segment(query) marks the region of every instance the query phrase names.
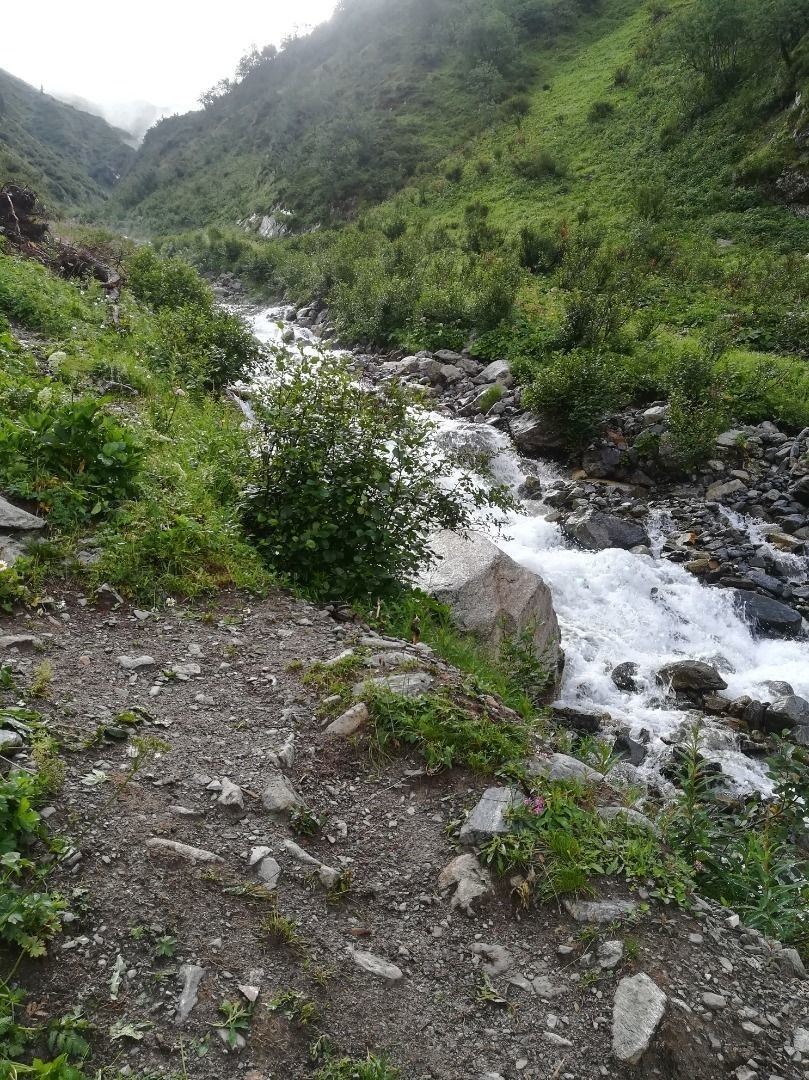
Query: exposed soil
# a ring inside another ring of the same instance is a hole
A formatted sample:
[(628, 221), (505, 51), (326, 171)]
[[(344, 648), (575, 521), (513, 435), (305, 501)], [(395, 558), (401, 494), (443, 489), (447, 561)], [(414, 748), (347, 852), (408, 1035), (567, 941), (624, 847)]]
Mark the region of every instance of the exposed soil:
[[(339, 654), (358, 630), (336, 624), (326, 611), (279, 593), (260, 603), (227, 594), (210, 606), (136, 615), (129, 607), (102, 612), (66, 592), (49, 615), (3, 620), (1, 634), (36, 633), (42, 650), (6, 656), (24, 687), (45, 658), (54, 670), (48, 696), (37, 705), (63, 739), (78, 745), (125, 711), (144, 709), (137, 737), (156, 737), (169, 745), (131, 777), (133, 740), (99, 742), (67, 754), (67, 777), (47, 824), (82, 854), (62, 861), (50, 881), (70, 899), (74, 918), (45, 958), (19, 970), (37, 1019), (60, 1015), (79, 1003), (98, 1027), (91, 1066), (197, 1077), (305, 1078), (315, 1073), (308, 1046), (323, 1032), (344, 1053), (382, 1052), (411, 1080), (485, 1077), (585, 1080), (601, 1076), (682, 1078), (809, 1077), (809, 1063), (791, 1050), (795, 1028), (808, 1023), (807, 986), (759, 935), (735, 928), (713, 908), (688, 914), (655, 904), (630, 925), (603, 927), (596, 941), (582, 940), (582, 926), (556, 905), (520, 912), (503, 882), (474, 918), (453, 910), (436, 885), (439, 871), (458, 851), (447, 827), (474, 805), (488, 780), (458, 770), (428, 777), (415, 759), (373, 755), (366, 738), (329, 739), (316, 715), (321, 694), (301, 681), (307, 664)], [(613, 996), (618, 979), (642, 970), (668, 994), (667, 1016), (640, 1064), (624, 1072), (610, 1055)], [(312, 811), (329, 819), (319, 836), (294, 835), (286, 817), (271, 817), (260, 801), (277, 753), (292, 732), (297, 752), (287, 775)], [(297, 923), (298, 943), (286, 944), (261, 926), (276, 904), (249, 867), (251, 848), (264, 845), (281, 863), (276, 909)], [(228, 1052), (216, 1032), (220, 1002), (241, 1000), (245, 983), (261, 987), (243, 1050)], [(282, 849), (288, 837), (337, 870), (351, 870), (350, 890), (336, 900)], [(490, 981), (506, 1003), (484, 1000), (481, 961), (470, 948), (480, 942), (507, 948), (514, 961), (511, 971)], [(304, 1027), (265, 1007), (277, 993), (299, 989), (318, 1006), (319, 1019)], [(182, 963), (205, 967), (198, 1002), (183, 1025), (175, 1023)], [(214, 852), (224, 863), (196, 864), (146, 847), (157, 836)], [(625, 958), (615, 969), (594, 974), (586, 959), (603, 939), (621, 939)], [(356, 947), (398, 966), (404, 976), (394, 983), (360, 969), (349, 953)], [(546, 976), (557, 995), (550, 1002), (507, 982), (514, 975)], [(227, 777), (244, 791), (244, 809), (223, 807), (209, 784)], [(110, 1026), (119, 1021), (148, 1024), (139, 1040), (109, 1038)], [(118, 657), (152, 656), (157, 665), (128, 672)], [(185, 664), (199, 665), (200, 672), (162, 680), (160, 672)], [(705, 991), (725, 996), (726, 1005), (712, 1013), (701, 1002)], [(155, 957), (156, 939), (176, 938), (173, 956)], [(629, 895), (605, 882), (602, 896)]]

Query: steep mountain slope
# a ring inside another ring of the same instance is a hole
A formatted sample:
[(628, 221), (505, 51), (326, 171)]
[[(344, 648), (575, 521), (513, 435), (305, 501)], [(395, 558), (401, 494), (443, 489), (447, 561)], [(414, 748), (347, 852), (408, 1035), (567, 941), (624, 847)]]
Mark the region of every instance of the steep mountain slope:
[(307, 37), (290, 42), (280, 53), (266, 50), (242, 61), (240, 81), (210, 92), (204, 110), (163, 121), (148, 133), (133, 170), (116, 195), (115, 205), (123, 217), (165, 231), (218, 221), (232, 223), (254, 212), (269, 214), (277, 205), (293, 212), (292, 225), (304, 227), (340, 219), (400, 188), (414, 175), (427, 172), (449, 150), (521, 105), (513, 97), (541, 81), (551, 53), (595, 32), (590, 0), (425, 0), (351, 0), (342, 5), (333, 19)]
[(45, 200), (67, 207), (75, 207), (104, 199), (134, 156), (126, 133), (112, 127), (100, 118), (81, 111), (41, 92), (6, 72), (0, 69), (0, 180), (13, 180), (33, 186)]

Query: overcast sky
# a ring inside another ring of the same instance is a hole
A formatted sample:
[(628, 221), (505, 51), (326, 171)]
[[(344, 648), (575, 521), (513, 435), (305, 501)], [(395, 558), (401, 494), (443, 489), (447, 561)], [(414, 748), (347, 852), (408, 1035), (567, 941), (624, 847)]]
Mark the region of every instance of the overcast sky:
[(118, 107), (146, 101), (169, 112), (195, 109), (199, 94), (223, 77), (232, 75), (241, 56), (253, 45), (277, 44), (295, 29), (303, 31), (329, 17), (337, 0), (180, 0), (135, 0), (117, 3), (106, 0), (37, 0), (37, 4), (4, 3), (0, 39), (0, 67), (55, 96), (74, 96), (108, 107), (119, 122), (126, 116)]

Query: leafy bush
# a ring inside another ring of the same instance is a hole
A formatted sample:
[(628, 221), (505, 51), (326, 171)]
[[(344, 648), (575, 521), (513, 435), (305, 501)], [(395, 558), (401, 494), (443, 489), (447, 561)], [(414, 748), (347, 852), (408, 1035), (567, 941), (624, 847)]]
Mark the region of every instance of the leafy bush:
[(260, 347), (242, 318), (233, 313), (213, 308), (186, 305), (177, 308), (167, 307), (159, 312), (154, 322), (154, 343), (150, 354), (154, 365), (173, 379), (193, 388), (215, 392), (244, 375), (259, 359)]
[(704, 0), (698, 4), (683, 11), (672, 28), (671, 41), (674, 50), (680, 54), (687, 65), (714, 86), (723, 87), (734, 79), (745, 57), (745, 52), (752, 42), (752, 8), (749, 0)]
[(650, 880), (655, 883), (655, 895), (667, 900), (684, 901), (692, 884), (688, 864), (680, 856), (666, 853), (659, 838), (651, 831), (640, 827), (621, 815), (610, 821), (602, 819), (592, 805), (590, 792), (577, 781), (548, 781), (535, 788), (536, 793), (513, 809), (510, 816), (511, 832), (487, 842), (481, 853), (481, 860), (491, 865), (502, 875), (520, 874), (524, 880), (515, 893), (526, 905), (535, 891), (543, 901), (556, 900), (563, 894), (592, 892), (591, 879), (604, 875), (621, 876), (630, 881)]
[(53, 521), (61, 524), (104, 513), (134, 492), (141, 463), (142, 449), (135, 433), (101, 410), (97, 399), (86, 397), (64, 402), (54, 398), (47, 387), (38, 396), (29, 411), (0, 418), (0, 483), (6, 491), (26, 499), (35, 499), (49, 512)]
[(615, 112), (615, 106), (613, 102), (605, 100), (597, 100), (592, 103), (588, 112), (588, 119), (593, 123), (601, 122), (609, 118)]
[(493, 773), (506, 766), (515, 766), (526, 756), (530, 743), (530, 728), (520, 721), (506, 722), (488, 715), (485, 710), (478, 711), (448, 695), (432, 694), (409, 699), (382, 689), (369, 689), (365, 697), (371, 714), (376, 742), (383, 752), (392, 748), (409, 747), (417, 751), (424, 759), (430, 772), (462, 765), (484, 773)]
[(33, 862), (20, 854), (40, 833), (40, 817), (33, 805), (41, 795), (37, 780), (28, 774), (13, 771), (0, 780), (0, 940), (17, 947), (32, 957), (44, 954), (46, 940), (61, 929), (60, 913), (66, 906), (61, 898), (43, 891), (33, 891), (28, 887), (32, 881), (39, 882), (43, 878)]
[(546, 230), (542, 231), (531, 226), (525, 225), (520, 228), (517, 243), (517, 254), (521, 266), (533, 272), (546, 272), (554, 268), (563, 256), (564, 247), (561, 235), (557, 232)]
[(674, 459), (685, 468), (692, 468), (703, 463), (711, 456), (716, 437), (729, 420), (720, 382), (713, 359), (704, 353), (685, 352), (671, 364), (665, 374), (665, 384), (670, 401), (669, 432)]
[(310, 591), (321, 596), (375, 596), (412, 574), (429, 559), (428, 536), (435, 528), (465, 526), (473, 504), (505, 503), (497, 488), (487, 495), (462, 474), (449, 489), (441, 483), (452, 471), (452, 462), (430, 450), (431, 425), (411, 410), (402, 391), (394, 385), (375, 395), (357, 385), (349, 368), (330, 358), (328, 363), (279, 357), (279, 379), (256, 396), (254, 406), (259, 428), (253, 473), (243, 501), (245, 526), (273, 567)]
[(561, 421), (573, 446), (581, 445), (591, 433), (595, 424), (608, 412), (622, 401), (626, 376), (619, 359), (610, 353), (584, 349), (576, 349), (568, 353), (557, 353), (537, 373), (534, 380), (524, 393), (524, 401), (529, 408), (547, 413)]
[(809, 795), (809, 759), (804, 749), (784, 744), (769, 764), (775, 782), (774, 801), (768, 804), (751, 798), (740, 808), (729, 812), (711, 789), (711, 776), (700, 751), (700, 729), (695, 725), (683, 747), (681, 757), (681, 795), (667, 824), (666, 839), (691, 866), (700, 892), (738, 911), (744, 922), (781, 941), (792, 943), (805, 952), (809, 946), (809, 861), (793, 839), (803, 834), (806, 799)]
[(533, 154), (516, 158), (512, 163), (512, 167), (516, 175), (527, 180), (537, 182), (564, 175), (565, 167), (549, 150), (539, 150)]
[(634, 199), (639, 216), (650, 221), (658, 221), (662, 215), (666, 199), (666, 189), (662, 183), (653, 181), (639, 185), (635, 190)]
[(158, 255), (150, 246), (142, 246), (125, 262), (128, 284), (136, 298), (156, 311), (186, 307), (209, 308), (212, 303), (211, 291), (196, 271), (182, 259)]

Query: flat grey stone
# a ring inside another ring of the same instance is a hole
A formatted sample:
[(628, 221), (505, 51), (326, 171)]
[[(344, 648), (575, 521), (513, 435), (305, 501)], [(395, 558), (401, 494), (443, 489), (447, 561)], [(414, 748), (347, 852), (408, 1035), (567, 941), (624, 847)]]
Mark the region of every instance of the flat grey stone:
[(506, 834), (510, 831), (508, 815), (512, 807), (519, 804), (520, 796), (514, 789), (501, 787), (490, 787), (485, 791), (460, 830), (459, 843), (468, 846), (476, 846), (486, 843), (495, 836)]
[(745, 484), (740, 480), (734, 479), (729, 481), (718, 481), (710, 485), (706, 492), (706, 500), (721, 502), (747, 490)]
[(405, 697), (412, 698), (420, 696), (426, 693), (432, 688), (434, 681), (432, 677), (424, 672), (418, 671), (409, 673), (374, 678), (355, 684), (352, 690), (352, 695), (355, 699), (363, 697), (369, 687), (381, 689)]
[(597, 813), (603, 820), (612, 821), (619, 817), (623, 817), (630, 823), (648, 832), (659, 835), (659, 827), (644, 814), (630, 807), (615, 805), (613, 806), (602, 806), (597, 808)]
[(46, 521), (15, 506), (4, 498), (0, 496), (0, 529), (14, 531), (40, 530), (45, 527)]
[(162, 838), (150, 838), (146, 843), (147, 848), (168, 854), (172, 854), (185, 859), (193, 863), (201, 862), (206, 863), (223, 863), (224, 859), (210, 851), (198, 848), (182, 843)]
[(317, 867), (321, 865), (320, 861), (307, 852), (292, 840), (284, 839), (283, 846), (285, 851), (300, 864)]
[(15, 648), (21, 651), (27, 651), (32, 650), (40, 646), (42, 642), (40, 638), (34, 635), (28, 634), (23, 634), (19, 635), (10, 635), (0, 636), (0, 649), (8, 649)]
[(365, 702), (359, 702), (331, 722), (325, 729), (325, 734), (332, 736), (348, 737), (357, 733), (367, 724), (369, 717), (369, 711)]
[(618, 939), (614, 939), (601, 942), (597, 948), (596, 955), (598, 966), (603, 970), (611, 970), (618, 966), (623, 957), (624, 951), (624, 946), (622, 941)]
[(648, 1048), (664, 1015), (667, 999), (666, 994), (644, 972), (634, 976), (622, 978), (617, 987), (613, 1008), (612, 1041), (614, 1056), (623, 1064), (637, 1064)]
[(803, 980), (807, 980), (807, 972), (800, 955), (795, 948), (790, 947), (782, 950), (778, 955), (778, 960), (782, 971), (789, 976)]
[(175, 1023), (179, 1025), (186, 1020), (197, 1003), (198, 995), (198, 989), (206, 969), (198, 965), (186, 963), (181, 966), (178, 973), (179, 977), (184, 981), (177, 1008)]
[(12, 753), (23, 746), (23, 739), (21, 734), (15, 731), (7, 730), (0, 730), (0, 754)]
[(244, 796), (241, 788), (224, 776), (221, 781), (220, 792), (217, 801), (220, 805), (227, 807), (244, 808)]
[(712, 1011), (721, 1011), (727, 1007), (727, 999), (722, 995), (710, 992), (706, 992), (701, 995), (701, 1003), (707, 1008)]
[(267, 855), (260, 860), (256, 867), (256, 872), (259, 879), (269, 890), (275, 890), (282, 872), (280, 865), (274, 857)]
[(389, 981), (400, 981), (403, 977), (403, 973), (400, 968), (369, 952), (349, 948), (349, 954), (357, 966), (369, 973)]
[(527, 768), (529, 773), (534, 776), (543, 776), (549, 779), (556, 780), (570, 779), (582, 781), (589, 784), (602, 784), (605, 780), (603, 775), (577, 759), (560, 753), (555, 753), (548, 759), (536, 757), (529, 762)]
[(145, 655), (135, 657), (127, 656), (118, 656), (118, 665), (125, 670), (137, 670), (143, 668), (156, 666), (156, 660), (151, 656)]
[(494, 977), (510, 971), (514, 965), (514, 957), (508, 950), (499, 945), (482, 942), (474, 942), (470, 947), (470, 951), (475, 955), (481, 957), (481, 969), (488, 975)]
[(279, 769), (270, 776), (262, 796), (262, 802), (265, 808), (272, 813), (281, 813), (289, 811), (301, 805), (301, 799), (290, 782)]
[(441, 870), (438, 879), (439, 890), (443, 892), (455, 887), (451, 902), (451, 907), (463, 911), (470, 917), (474, 915), (473, 906), (479, 899), (492, 891), (492, 880), (490, 872), (480, 864), (474, 854), (466, 853), (456, 857)]
[(602, 924), (614, 922), (633, 915), (637, 910), (638, 906), (635, 902), (622, 900), (587, 901), (579, 900), (565, 900), (564, 905), (569, 914), (578, 922)]

